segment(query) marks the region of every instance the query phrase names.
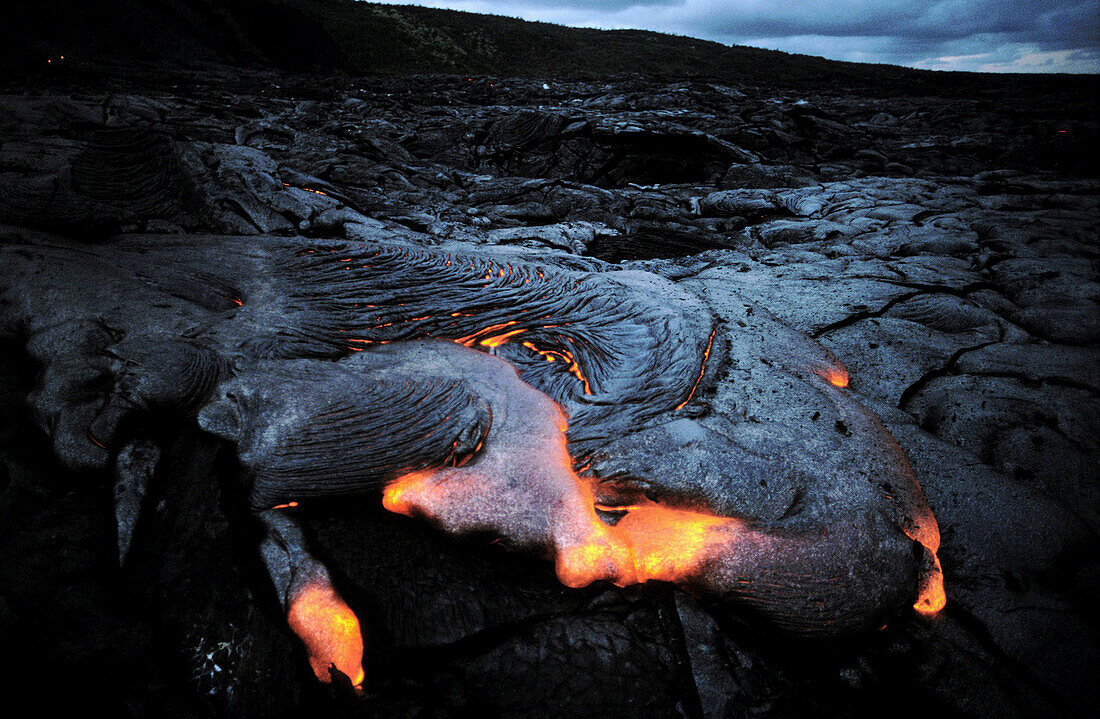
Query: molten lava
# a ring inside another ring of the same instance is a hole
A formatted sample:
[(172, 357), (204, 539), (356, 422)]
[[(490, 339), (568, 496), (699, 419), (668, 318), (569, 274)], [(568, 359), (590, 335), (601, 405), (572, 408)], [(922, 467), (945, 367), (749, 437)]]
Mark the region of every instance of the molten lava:
[[(299, 187), (296, 189), (301, 189), (315, 194), (325, 196), (329, 194), (323, 191), (308, 187)], [(288, 187), (295, 187), (289, 183), (283, 182), (283, 186)]]
[(382, 499), (384, 508), (394, 513), (409, 516), (417, 516), (416, 505), (409, 498), (424, 491), (429, 487), (431, 472), (418, 472), (405, 475), (390, 483), (384, 490)]
[(842, 367), (825, 369), (820, 372), (820, 376), (834, 386), (840, 388), (844, 388), (848, 386), (849, 382), (849, 376), (846, 370)]
[(938, 557), (933, 553), (932, 557), (933, 563), (932, 570), (923, 578), (918, 593), (918, 598), (913, 607), (915, 611), (926, 616), (935, 616), (946, 604), (947, 599), (943, 582), (942, 569)]
[[(654, 580), (723, 593), (731, 590), (730, 581), (749, 582), (737, 564), (778, 557), (780, 538), (753, 528), (743, 520), (650, 501), (640, 493), (597, 497), (592, 480), (579, 477), (574, 469), (565, 443), (566, 419), (560, 406), (510, 373), (509, 403), (504, 407), (483, 452), (466, 467), (445, 467), (406, 474), (392, 481), (383, 491), (383, 505), (388, 511), (427, 519), (449, 533), (491, 532), (508, 539), (518, 547), (538, 547), (550, 554), (560, 581), (568, 587), (582, 587), (596, 581), (608, 581), (622, 587)], [(932, 615), (945, 605), (942, 576), (936, 555), (940, 536), (933, 516), (927, 512), (915, 519), (906, 534), (928, 549), (915, 610)], [(470, 346), (505, 343), (522, 331), (512, 321), (484, 328), (457, 341)], [(517, 343), (549, 362), (575, 363), (573, 357), (563, 350), (545, 350), (529, 340)], [(820, 373), (835, 388), (847, 384), (847, 373), (841, 368)], [(714, 338), (712, 334), (698, 374), (703, 378)], [(618, 516), (615, 522), (600, 517)]]
[(287, 618), (289, 626), (299, 637), (307, 649), (312, 669), (319, 680), (326, 683), (331, 681), (329, 669), (333, 666), (348, 677), (354, 686), (361, 686), (366, 675), (362, 665), (363, 643), (359, 622), (353, 611), (339, 596), (327, 581), (314, 581), (299, 589), (291, 600)]
[(930, 523), (921, 525), (905, 532), (909, 537), (924, 546), (931, 558), (931, 566), (925, 568), (918, 589), (918, 597), (913, 606), (914, 610), (925, 616), (935, 616), (945, 605), (947, 600), (944, 586), (942, 568), (937, 554), (940, 542), (940, 537), (937, 524), (933, 518)]
[(581, 371), (572, 353), (566, 350), (546, 350), (542, 349), (530, 342), (523, 342), (522, 346), (540, 355), (548, 362), (552, 362), (560, 360), (566, 364), (566, 369), (582, 383), (583, 388), (585, 395), (593, 395), (590, 383), (587, 378)]
[(715, 336), (716, 330), (712, 330), (708, 339), (701, 365), (699, 373), (688, 395), (675, 409), (679, 410), (688, 404), (693, 397), (699, 385), (705, 374), (713, 343)]
[(482, 340), (479, 343), (480, 345), (492, 348), (498, 347), (506, 342), (511, 337), (526, 331), (523, 329), (518, 329), (498, 335), (495, 335)]
[[(541, 538), (541, 542), (551, 548), (558, 576), (564, 585), (577, 588), (602, 579), (622, 587), (654, 580), (682, 583), (699, 574), (707, 559), (722, 555), (746, 525), (740, 520), (643, 501), (630, 506), (618, 506), (608, 509), (627, 512), (614, 526), (607, 526), (594, 512), (593, 496), (587, 482), (572, 474), (573, 485), (555, 506), (560, 515), (553, 520), (550, 535)], [(408, 516), (423, 516), (435, 520), (446, 527), (454, 527), (460, 522), (454, 518), (455, 511), (462, 511), (463, 497), (470, 489), (465, 483), (444, 480), (435, 472), (419, 472), (403, 476), (389, 485), (383, 493), (383, 506), (390, 511)], [(481, 513), (472, 505), (466, 509), (472, 513)]]
[(634, 566), (634, 584), (653, 580), (681, 583), (699, 575), (704, 563), (718, 551), (745, 526), (738, 520), (685, 509), (672, 508), (653, 503), (618, 508), (627, 511), (612, 530), (631, 548)]
[[(684, 585), (694, 584), (709, 574), (711, 565), (731, 556), (743, 541), (758, 546), (768, 537), (750, 529), (743, 520), (659, 504), (640, 497), (628, 505), (595, 503), (589, 483), (566, 468), (565, 461), (541, 462), (542, 467), (553, 467), (559, 496), (541, 508), (544, 513), (550, 507), (551, 517), (540, 520), (542, 534), (532, 539), (550, 550), (560, 582), (575, 589), (603, 579), (623, 587), (655, 580)], [(514, 484), (506, 483), (503, 492), (471, 476), (468, 481), (451, 469), (411, 473), (391, 483), (383, 493), (384, 508), (403, 515), (425, 517), (450, 530), (504, 528), (504, 524), (493, 525), (493, 513), (509, 513), (517, 500)], [(909, 531), (909, 536), (929, 549), (932, 565), (924, 568), (914, 609), (924, 615), (935, 615), (946, 602), (939, 561), (934, 554), (939, 545), (937, 528), (933, 524)], [(598, 518), (595, 508), (611, 513), (624, 513), (612, 527)]]

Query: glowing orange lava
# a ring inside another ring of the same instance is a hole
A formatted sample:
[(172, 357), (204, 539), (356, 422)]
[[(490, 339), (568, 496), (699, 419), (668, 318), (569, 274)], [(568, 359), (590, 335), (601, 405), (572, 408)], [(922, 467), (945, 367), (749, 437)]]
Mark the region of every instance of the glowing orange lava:
[(581, 382), (586, 395), (593, 395), (590, 383), (587, 378), (582, 372), (573, 355), (568, 350), (545, 350), (538, 347), (530, 342), (522, 342), (523, 346), (537, 353), (549, 362), (560, 360), (566, 363), (568, 371)]
[[(300, 187), (296, 189), (301, 189), (315, 194), (325, 196), (329, 194), (323, 191), (307, 187)], [(283, 182), (283, 186), (288, 187), (294, 187), (291, 183)]]
[(383, 492), (383, 507), (389, 511), (406, 516), (415, 516), (414, 504), (407, 500), (409, 496), (424, 488), (430, 480), (430, 472), (418, 472), (405, 475), (390, 483)]
[[(491, 531), (527, 546), (539, 546), (551, 554), (559, 580), (569, 587), (582, 587), (599, 580), (625, 586), (654, 580), (686, 585), (706, 586), (713, 579), (720, 581), (730, 559), (765, 550), (775, 536), (753, 529), (743, 520), (652, 502), (642, 496), (602, 497), (597, 504), (590, 479), (580, 478), (574, 470), (565, 443), (566, 418), (559, 405), (541, 406), (534, 402), (508, 420), (519, 425), (498, 435), (514, 438), (521, 431), (527, 439), (493, 446), (467, 469), (447, 467), (403, 475), (383, 489), (383, 506), (394, 513), (430, 519), (436, 525), (455, 534)], [(942, 571), (936, 554), (941, 540), (935, 519), (925, 505), (904, 532), (928, 550), (928, 564), (923, 569), (914, 610), (924, 615), (936, 615), (946, 604)], [(466, 345), (498, 346), (524, 331), (511, 321), (485, 327), (454, 342)], [(525, 340), (521, 346), (550, 362), (564, 362), (584, 384), (586, 394), (592, 393), (572, 354), (564, 350), (548, 350)], [(839, 365), (814, 371), (835, 387), (847, 387), (848, 373)], [(715, 334), (711, 334), (696, 382), (681, 407), (690, 400), (706, 372)], [(595, 510), (621, 515), (614, 524), (602, 520)], [(551, 401), (525, 384), (526, 392)]]
[(522, 345), (527, 348), (541, 355), (549, 362), (553, 362), (557, 359), (555, 351), (542, 350), (532, 343), (530, 342), (523, 342)]
[(494, 348), (503, 344), (511, 337), (525, 332), (525, 330), (523, 329), (512, 330), (512, 331), (497, 335), (481, 340), (479, 344), (486, 347)]
[(946, 606), (947, 599), (944, 587), (942, 569), (937, 555), (933, 554), (933, 568), (923, 579), (918, 594), (918, 598), (913, 607), (915, 611), (926, 616), (934, 616)]
[(480, 340), (483, 335), (504, 330), (513, 325), (517, 324), (515, 320), (492, 325), (480, 329), (468, 335), (452, 340), (457, 343), (471, 348)]
[(681, 409), (688, 404), (692, 398), (705, 374), (708, 360), (711, 352), (716, 330), (712, 330), (710, 334), (701, 364), (700, 371), (688, 395), (675, 409), (677, 410)]
[(744, 523), (738, 520), (685, 509), (674, 508), (652, 503), (619, 508), (627, 511), (612, 530), (632, 549), (636, 584), (652, 580), (679, 583), (699, 574), (706, 561), (744, 527)]
[(905, 531), (908, 536), (925, 547), (931, 555), (931, 566), (926, 569), (918, 589), (918, 597), (913, 606), (914, 610), (925, 616), (933, 616), (943, 609), (947, 599), (944, 587), (942, 568), (937, 554), (940, 543), (940, 537), (937, 523), (929, 514), (929, 519), (912, 529)]
[(362, 666), (363, 642), (358, 619), (354, 613), (335, 591), (331, 584), (326, 581), (315, 581), (300, 589), (292, 599), (287, 618), (289, 625), (302, 641), (308, 652), (312, 669), (319, 680), (326, 683), (332, 680), (328, 669), (333, 665), (341, 672), (348, 676), (354, 686), (361, 686), (366, 676)]
[(834, 386), (840, 388), (844, 388), (848, 386), (849, 382), (849, 376), (847, 371), (842, 367), (830, 368), (822, 370), (819, 374), (827, 381)]
[[(737, 537), (745, 525), (739, 520), (647, 502), (605, 509), (627, 511), (615, 526), (609, 526), (600, 520), (593, 511), (593, 496), (587, 482), (575, 476), (568, 500), (556, 505), (567, 516), (558, 518), (557, 527), (545, 540), (552, 548), (558, 579), (567, 586), (577, 588), (603, 579), (623, 587), (654, 580), (678, 583), (698, 575), (709, 558), (720, 556)], [(439, 481), (434, 472), (420, 472), (406, 475), (391, 483), (383, 493), (383, 505), (387, 510), (408, 516), (425, 516), (442, 520), (443, 525), (454, 526), (446, 517), (465, 490), (452, 488), (449, 481)]]

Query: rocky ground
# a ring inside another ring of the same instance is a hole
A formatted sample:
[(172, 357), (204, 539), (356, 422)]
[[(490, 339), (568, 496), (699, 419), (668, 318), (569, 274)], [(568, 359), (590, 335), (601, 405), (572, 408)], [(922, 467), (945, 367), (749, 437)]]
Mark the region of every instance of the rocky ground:
[(759, 306), (831, 349), (849, 368), (851, 390), (880, 415), (910, 458), (941, 526), (948, 605), (934, 620), (902, 615), (877, 632), (823, 644), (783, 639), (735, 617), (716, 620), (690, 596), (667, 585), (571, 590), (558, 585), (548, 564), (473, 541), (459, 545), (366, 499), (303, 512), (320, 554), (331, 560), (351, 605), (368, 620), (368, 693), (318, 686), (274, 602), (231, 482), (233, 458), (219, 442), (189, 426), (153, 427), (165, 445), (147, 510), (124, 567), (118, 568), (110, 476), (60, 468), (23, 403), (37, 371), (16, 340), (4, 345), (0, 479), (0, 636), (18, 665), (5, 671), (4, 685), (41, 705), (118, 716), (316, 715), (383, 716), (663, 716), (714, 717), (897, 714), (1060, 716), (1095, 713), (1100, 565), (1097, 554), (1100, 327), (1096, 97), (1064, 85), (1039, 94), (970, 87), (928, 95), (829, 88), (777, 89), (692, 82), (660, 84), (637, 78), (572, 83), (463, 77), (305, 78), (217, 69), (158, 79), (59, 76), (5, 83), (0, 108), (0, 224), (99, 242), (117, 233), (275, 235), (512, 245), (555, 254), (578, 269), (614, 262), (680, 280), (721, 278)]

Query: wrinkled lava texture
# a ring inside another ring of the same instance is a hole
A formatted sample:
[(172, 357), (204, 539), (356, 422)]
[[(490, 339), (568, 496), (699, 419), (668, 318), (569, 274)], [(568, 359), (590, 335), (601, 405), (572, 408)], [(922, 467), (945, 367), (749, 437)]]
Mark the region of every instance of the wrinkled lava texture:
[[(67, 711), (114, 716), (488, 716), (717, 717), (899, 714), (996, 716), (1085, 715), (1095, 711), (1100, 567), (1097, 556), (1100, 329), (1095, 84), (1060, 83), (1042, 91), (983, 90), (980, 79), (906, 96), (904, 88), (656, 82), (640, 78), (569, 82), (451, 77), (372, 78), (300, 77), (215, 67), (200, 73), (46, 75), (3, 82), (0, 105), (0, 239), (9, 246), (32, 234), (101, 248), (123, 233), (186, 248), (189, 236), (237, 236), (267, 242), (401, 243), (510, 252), (578, 275), (644, 269), (721, 309), (719, 319), (749, 327), (753, 307), (772, 323), (813, 338), (845, 364), (850, 394), (876, 413), (906, 453), (939, 524), (948, 604), (934, 619), (903, 610), (884, 625), (825, 641), (790, 637), (738, 610), (718, 611), (673, 585), (563, 587), (549, 561), (504, 549), (487, 536), (452, 538), (423, 523), (384, 510), (377, 496), (290, 507), (365, 629), (367, 692), (319, 684), (286, 622), (257, 550), (260, 539), (233, 446), (166, 409), (114, 429), (134, 441), (112, 469), (69, 469), (31, 408), (43, 406), (42, 348), (7, 326), (0, 354), (0, 636), (8, 661), (0, 682), (7, 698)], [(141, 507), (124, 565), (118, 568), (114, 490), (122, 506)], [(754, 401), (702, 393), (688, 409), (698, 417), (739, 407), (751, 425)], [(861, 429), (827, 415), (822, 436), (848, 438)], [(228, 293), (199, 299), (220, 312), (249, 300)], [(50, 337), (48, 327), (34, 339), (80, 350), (81, 337)], [(55, 417), (46, 430), (61, 431), (72, 418)], [(36, 316), (51, 317), (48, 295)], [(150, 279), (179, 288), (179, 277)]]

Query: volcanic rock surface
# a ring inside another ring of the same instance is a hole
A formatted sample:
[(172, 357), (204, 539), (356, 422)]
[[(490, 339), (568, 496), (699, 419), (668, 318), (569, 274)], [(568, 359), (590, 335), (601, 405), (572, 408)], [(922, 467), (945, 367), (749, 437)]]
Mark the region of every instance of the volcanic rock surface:
[[(604, 716), (734, 717), (929, 713), (984, 716), (1086, 715), (1095, 710), (1100, 562), (1097, 554), (1100, 321), (1097, 257), (1100, 193), (1095, 163), (1096, 110), (1093, 98), (1063, 91), (1024, 97), (969, 89), (926, 96), (623, 78), (592, 83), (457, 77), (307, 78), (212, 68), (158, 79), (56, 76), (6, 85), (0, 104), (0, 233), (10, 248), (32, 236), (88, 245), (91, 257), (127, 234), (171, 248), (214, 234), (271, 243), (280, 238), (506, 252), (582, 274), (645, 270), (678, 285), (685, 294), (734, 293), (781, 325), (814, 338), (846, 365), (850, 392), (880, 417), (908, 456), (940, 525), (948, 606), (934, 619), (903, 612), (882, 627), (826, 643), (788, 638), (738, 612), (717, 612), (672, 585), (562, 587), (549, 564), (476, 537), (457, 542), (420, 523), (386, 512), (375, 497), (295, 509), (347, 600), (366, 623), (368, 691), (319, 684), (285, 622), (261, 563), (233, 448), (165, 409), (117, 431), (132, 439), (112, 470), (77, 469), (30, 408), (43, 406), (42, 346), (28, 347), (24, 327), (3, 327), (3, 412), (0, 459), (0, 635), (15, 665), (3, 675), (8, 692), (47, 706), (125, 716), (251, 716), (317, 712), (358, 716)], [(61, 325), (35, 341), (82, 349)], [(118, 526), (134, 532), (120, 569)], [(229, 309), (229, 293), (189, 299)], [(150, 276), (148, 282), (181, 288), (180, 278)], [(841, 436), (852, 430), (839, 421), (823, 430)]]

